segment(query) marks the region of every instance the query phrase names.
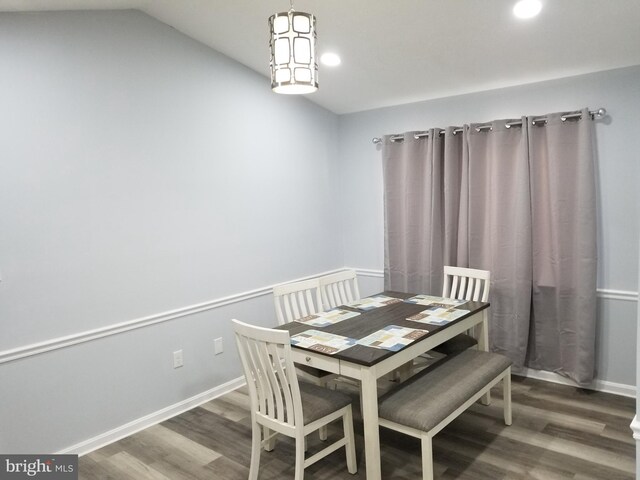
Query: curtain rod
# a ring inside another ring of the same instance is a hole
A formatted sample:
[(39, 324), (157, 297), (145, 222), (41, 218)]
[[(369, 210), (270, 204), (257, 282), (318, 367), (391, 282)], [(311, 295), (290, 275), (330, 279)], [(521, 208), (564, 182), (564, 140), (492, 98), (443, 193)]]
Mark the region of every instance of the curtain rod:
[[(589, 112), (591, 119), (600, 118), (606, 115), (606, 108), (600, 108)], [(581, 112), (567, 112), (560, 117), (563, 122), (568, 119), (581, 117)], [(544, 125), (547, 123), (547, 116), (536, 116), (538, 117), (533, 117), (532, 124), (535, 125), (539, 124)], [(418, 132), (414, 134), (414, 139), (424, 138), (429, 136), (428, 130), (423, 132)], [(484, 124), (475, 127), (476, 131), (488, 130), (492, 129), (491, 124)], [(513, 121), (505, 124), (506, 129), (514, 126), (521, 126), (523, 121)], [(395, 142), (405, 138), (400, 134), (395, 134), (390, 137), (391, 142)], [(378, 144), (382, 143), (382, 139), (378, 137), (374, 137), (371, 143)], [(463, 131), (463, 128), (456, 128), (452, 131), (454, 135)], [(439, 135), (443, 135), (445, 131), (440, 131)]]

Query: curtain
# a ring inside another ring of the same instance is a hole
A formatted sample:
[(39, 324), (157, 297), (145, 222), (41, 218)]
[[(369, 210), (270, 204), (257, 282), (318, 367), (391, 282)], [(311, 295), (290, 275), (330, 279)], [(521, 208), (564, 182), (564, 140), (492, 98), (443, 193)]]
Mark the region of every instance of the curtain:
[(389, 135), (382, 140), (385, 210), (385, 289), (414, 293), (437, 293), (441, 291), (443, 265), (452, 265), (491, 270), (490, 346), (492, 350), (506, 355), (513, 361), (515, 370), (524, 366), (556, 372), (571, 378), (581, 385), (590, 384), (594, 375), (596, 251), (593, 127), (588, 111), (584, 109), (581, 118), (562, 120), (562, 114), (548, 114), (546, 123), (525, 116), (520, 121), (497, 120), (489, 124), (470, 124), (454, 136), (455, 128), (429, 130), (429, 137), (416, 139), (411, 132), (395, 143)]
[(402, 139), (392, 140), (392, 136), (386, 136), (383, 141), (383, 168), (385, 183), (385, 289), (409, 292), (438, 292), (442, 290), (444, 264), (457, 264), (457, 242), (460, 199), (463, 135), (454, 133), (454, 127), (445, 130), (431, 129), (428, 133), (428, 138), (415, 138), (413, 132), (405, 134)]
[(562, 114), (548, 115), (546, 125), (537, 126), (528, 121), (530, 169), (532, 191), (533, 261), (533, 303), (528, 365), (533, 368), (555, 372), (569, 377), (581, 385), (588, 385), (593, 378), (596, 316), (596, 208), (593, 124), (585, 108), (580, 118), (562, 120)]
[(482, 129), (476, 124), (470, 125), (468, 138), (469, 200), (468, 227), (468, 264), (463, 266), (491, 271), (491, 318), (489, 337), (491, 349), (512, 359), (516, 369), (524, 365), (528, 342), (531, 299), (532, 271), (531, 258), (531, 218), (526, 119), (522, 119), (524, 127), (517, 126), (505, 127), (511, 120), (493, 121), (490, 130)]

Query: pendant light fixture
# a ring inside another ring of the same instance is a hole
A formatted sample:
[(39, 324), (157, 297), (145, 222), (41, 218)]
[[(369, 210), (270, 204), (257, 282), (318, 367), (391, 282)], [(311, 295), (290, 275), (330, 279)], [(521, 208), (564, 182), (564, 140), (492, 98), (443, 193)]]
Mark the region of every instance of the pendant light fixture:
[(293, 0), (290, 0), (290, 10), (286, 12), (273, 14), (269, 19), (270, 35), (270, 57), (271, 87), (274, 92), (285, 94), (305, 94), (315, 92), (318, 88), (318, 70), (315, 51), (316, 35), (315, 28), (316, 24), (315, 15), (295, 11), (293, 7)]

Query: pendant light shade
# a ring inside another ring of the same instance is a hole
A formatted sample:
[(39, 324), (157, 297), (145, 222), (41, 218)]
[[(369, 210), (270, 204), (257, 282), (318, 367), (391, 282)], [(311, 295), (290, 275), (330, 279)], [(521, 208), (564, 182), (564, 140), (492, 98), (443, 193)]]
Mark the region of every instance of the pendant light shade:
[(317, 76), (318, 70), (315, 51), (316, 36), (315, 25), (315, 15), (294, 11), (292, 7), (288, 12), (274, 14), (269, 19), (270, 35), (270, 57), (271, 87), (274, 92), (286, 94), (301, 94), (312, 93), (318, 89), (318, 83)]

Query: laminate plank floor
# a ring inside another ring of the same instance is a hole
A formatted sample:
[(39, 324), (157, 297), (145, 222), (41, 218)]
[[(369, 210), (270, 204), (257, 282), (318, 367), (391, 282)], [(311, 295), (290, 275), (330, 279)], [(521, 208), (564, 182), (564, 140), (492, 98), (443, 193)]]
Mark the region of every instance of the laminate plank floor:
[[(635, 478), (635, 443), (629, 426), (635, 413), (635, 399), (514, 376), (512, 384), (513, 410), (513, 426), (503, 425), (501, 387), (492, 389), (492, 404), (488, 406), (476, 404), (434, 437), (434, 470), (437, 480), (511, 480), (528, 479), (551, 480), (623, 480)], [(79, 461), (80, 479), (89, 480), (168, 479), (244, 480), (248, 477), (250, 457), (251, 427), (248, 395), (244, 387), (82, 457)], [(422, 479), (419, 440), (381, 428), (382, 475), (384, 479)], [(362, 425), (359, 413), (357, 389), (352, 385), (340, 383), (337, 387), (354, 397), (356, 442), (359, 471), (355, 476), (347, 472), (343, 448), (305, 470), (305, 480), (365, 479)], [(259, 480), (293, 479), (295, 447), (292, 439), (279, 436), (274, 452), (262, 452)], [(324, 445), (315, 433), (308, 437), (309, 455), (320, 449)], [(337, 423), (329, 428), (330, 440), (339, 436), (341, 429)], [(393, 384), (385, 380), (380, 385), (382, 392)]]

